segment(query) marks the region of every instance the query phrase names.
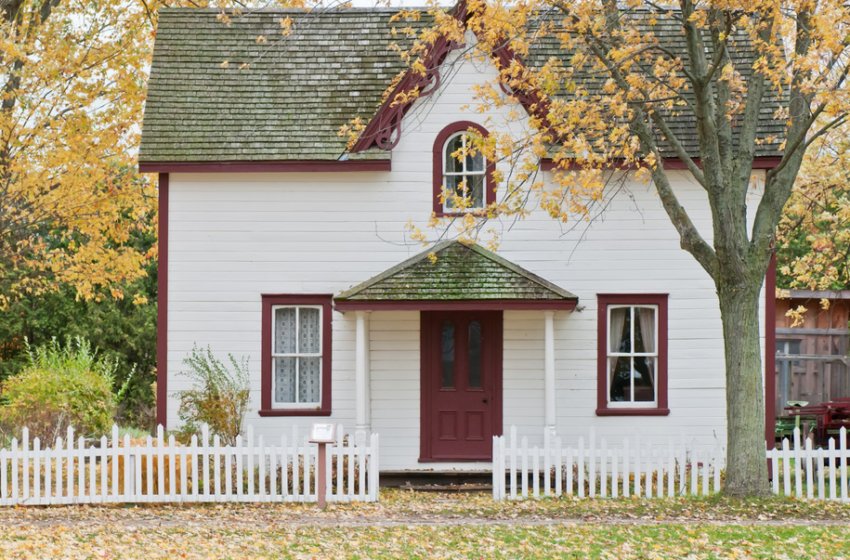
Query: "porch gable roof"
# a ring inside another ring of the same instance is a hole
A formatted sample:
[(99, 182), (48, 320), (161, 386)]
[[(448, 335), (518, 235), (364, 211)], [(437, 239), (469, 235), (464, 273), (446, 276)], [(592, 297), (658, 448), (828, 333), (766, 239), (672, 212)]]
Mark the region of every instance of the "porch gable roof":
[[(494, 253), (474, 244), (467, 245), (455, 239), (441, 243), (336, 296), (334, 300), (337, 310), (345, 310), (393, 307), (415, 309), (430, 309), (462, 307), (473, 309), (506, 308), (523, 309), (574, 309), (578, 299), (575, 295)], [(432, 262), (431, 253), (437, 258)]]

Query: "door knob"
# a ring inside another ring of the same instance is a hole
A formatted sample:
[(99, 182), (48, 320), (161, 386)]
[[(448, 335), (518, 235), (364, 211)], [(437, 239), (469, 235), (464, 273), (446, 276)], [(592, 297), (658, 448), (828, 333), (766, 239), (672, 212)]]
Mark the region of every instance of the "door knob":
[(483, 403), (486, 403), (484, 404), (488, 403), (488, 399), (486, 398), (484, 398), (483, 401)]

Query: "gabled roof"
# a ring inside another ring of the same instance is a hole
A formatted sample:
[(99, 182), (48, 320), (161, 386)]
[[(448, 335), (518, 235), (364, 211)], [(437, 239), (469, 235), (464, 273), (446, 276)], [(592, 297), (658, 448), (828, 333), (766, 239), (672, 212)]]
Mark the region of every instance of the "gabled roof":
[[(454, 240), (443, 242), (338, 295), (334, 299), (338, 306), (344, 302), (383, 302), (396, 301), (419, 302), (484, 301), (510, 301), (569, 302), (573, 307), (578, 298), (573, 294), (507, 260), (502, 257), (475, 244), (469, 245)], [(437, 257), (434, 261), (429, 257), (432, 253)]]
[[(391, 44), (404, 42), (404, 36), (391, 34), (392, 27), (428, 26), (428, 17), (418, 22), (389, 23), (399, 9), (264, 10), (234, 16), (228, 26), (219, 21), (217, 9), (161, 9), (149, 84), (139, 161), (147, 164), (167, 162), (245, 162), (389, 160), (392, 141), (391, 127), (397, 127), (407, 107), (397, 107), (394, 115), (385, 115), (394, 96), (382, 97), (385, 91), (406, 68)], [(762, 106), (758, 137), (774, 141), (756, 146), (755, 157), (776, 157), (784, 137), (786, 123), (774, 116), (783, 101), (772, 97)], [(685, 40), (674, 24), (658, 17), (652, 24), (645, 13), (630, 13), (669, 50), (686, 56)], [(568, 63), (572, 53), (562, 50), (557, 36), (550, 34), (534, 45), (524, 63), (535, 68), (554, 56)], [(700, 157), (693, 115), (683, 112), (667, 119), (691, 157)], [(339, 136), (340, 127), (357, 117), (372, 123), (352, 153), (346, 153), (347, 139)], [(746, 37), (740, 36), (729, 50), (745, 80), (755, 51)], [(585, 74), (573, 77), (591, 94), (600, 90), (607, 78), (603, 74)], [(289, 17), (292, 21), (292, 35), (282, 38), (280, 20)], [(664, 157), (676, 157), (662, 139), (658, 143)], [(439, 44), (438, 62), (453, 47)], [(428, 79), (439, 84), (439, 67)], [(420, 80), (408, 79), (410, 87), (421, 86)], [(511, 54), (499, 52), (500, 60)], [(268, 43), (256, 42), (261, 35)]]

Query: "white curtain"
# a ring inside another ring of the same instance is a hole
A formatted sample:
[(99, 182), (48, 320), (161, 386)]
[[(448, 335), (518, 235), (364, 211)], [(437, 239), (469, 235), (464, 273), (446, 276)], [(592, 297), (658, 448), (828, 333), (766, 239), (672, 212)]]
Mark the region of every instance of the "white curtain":
[(281, 354), (295, 353), (296, 329), (296, 308), (281, 308), (275, 309), (275, 330), (274, 353)]
[[(317, 357), (299, 357), (298, 403), (320, 403), (321, 367), (321, 359)], [(321, 333), (320, 310), (316, 308), (299, 308), (299, 353), (306, 354), (317, 354), (321, 352), (320, 343)]]
[[(657, 352), (656, 343), (656, 313), (654, 308), (636, 308), (636, 313), (639, 317), (639, 322), (644, 348), (644, 352), (651, 353)], [(646, 358), (646, 362), (649, 369), (650, 376), (653, 386), (655, 381), (655, 358)]]
[(296, 358), (292, 357), (278, 357), (274, 359), (275, 391), (274, 397), (276, 403), (295, 403), (295, 366)]
[[(624, 336), (629, 336), (629, 333), (623, 333), (624, 329), (626, 317), (630, 310), (629, 308), (615, 308), (610, 311), (610, 321), (609, 348), (609, 352), (620, 352), (621, 342)], [(609, 384), (613, 382), (613, 378), (615, 371), (617, 362), (617, 358), (611, 358), (609, 361)]]

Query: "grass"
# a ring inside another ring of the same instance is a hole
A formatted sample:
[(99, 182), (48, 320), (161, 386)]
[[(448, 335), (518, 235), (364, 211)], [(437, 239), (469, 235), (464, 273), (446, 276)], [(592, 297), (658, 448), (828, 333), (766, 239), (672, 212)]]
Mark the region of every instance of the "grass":
[(850, 529), (843, 527), (767, 527), (683, 525), (642, 526), (586, 525), (578, 526), (566, 524), (550, 526), (484, 526), (339, 528), (323, 527), (281, 527), (229, 530), (211, 530), (207, 528), (90, 530), (65, 528), (57, 530), (12, 528), (0, 535), (0, 553), (5, 558), (140, 558), (279, 558), (284, 559), (329, 558), (338, 559), (397, 558), (402, 559), (561, 558), (570, 559), (613, 558), (621, 559), (668, 558), (708, 559), (717, 558), (801, 559), (840, 558), (850, 550)]
[(323, 513), (313, 504), (225, 504), (110, 506), (80, 506), (0, 509), (0, 558), (210, 558), (363, 559), (402, 558), (491, 559), (560, 558), (574, 559), (687, 558), (810, 559), (850, 557), (850, 504), (773, 498), (738, 501), (719, 496), (656, 500), (634, 499), (609, 500), (564, 498), (495, 503), (488, 494), (436, 494), (384, 489), (378, 504), (331, 504)]

